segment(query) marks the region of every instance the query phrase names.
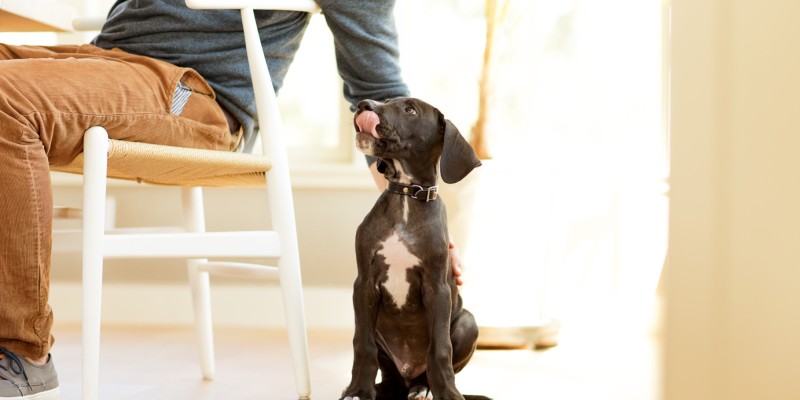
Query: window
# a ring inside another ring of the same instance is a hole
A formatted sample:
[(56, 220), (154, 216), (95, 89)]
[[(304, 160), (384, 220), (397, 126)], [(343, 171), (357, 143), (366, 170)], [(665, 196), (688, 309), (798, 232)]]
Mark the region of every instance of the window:
[(342, 84), (337, 71), (334, 53), (333, 38), (322, 15), (317, 15), (312, 18), (301, 45), (285, 78), (284, 84), (278, 96), (285, 131), (290, 148), (290, 159), (295, 164), (335, 162), (340, 163), (349, 162), (353, 156), (352, 139), (353, 133), (348, 107), (342, 96)]
[[(591, 158), (603, 154), (603, 160), (620, 167), (627, 162), (643, 162), (649, 170), (665, 171), (667, 150), (664, 98), (664, 63), (662, 51), (661, 1), (615, 0), (593, 1), (569, 0), (528, 1), (512, 0), (496, 51), (502, 55), (495, 72), (497, 89), (490, 145), (493, 156), (524, 157), (519, 151), (525, 148), (549, 149), (545, 153), (553, 156), (552, 146), (578, 145), (570, 151), (586, 151)], [(403, 74), (412, 94), (438, 106), (467, 137), (476, 118), (478, 106), (478, 88), (485, 37), (484, 0), (404, 0), (397, 2), (395, 15), (399, 33)], [(336, 73), (332, 39), (322, 16), (315, 16), (280, 95), (294, 160), (347, 161), (360, 157), (352, 144), (352, 115), (342, 100), (341, 83)], [(628, 144), (638, 144), (634, 152)]]
[[(442, 111), (461, 128), (463, 134), (467, 135), (477, 106), (477, 82), (483, 45), (483, 27), (482, 1), (404, 0), (396, 3), (395, 17), (400, 37), (401, 63), (404, 77), (414, 95), (442, 107)], [(286, 130), (291, 147), (290, 156), (293, 163), (341, 162), (362, 165), (364, 156), (355, 149), (352, 114), (342, 95), (342, 84), (336, 69), (332, 36), (325, 23), (323, 16), (314, 16), (279, 95)], [(434, 41), (428, 36), (431, 32), (438, 33)]]

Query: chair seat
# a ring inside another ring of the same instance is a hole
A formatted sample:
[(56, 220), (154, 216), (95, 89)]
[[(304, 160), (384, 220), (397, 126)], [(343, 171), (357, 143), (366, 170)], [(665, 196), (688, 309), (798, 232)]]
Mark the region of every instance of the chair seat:
[[(233, 152), (188, 148), (109, 139), (108, 160), (108, 177), (160, 185), (192, 187), (196, 186), (211, 187), (249, 187), (264, 186), (265, 174), (271, 167), (270, 160), (265, 156)], [(51, 166), (51, 170), (78, 174), (82, 174), (84, 157), (83, 153), (67, 164)]]

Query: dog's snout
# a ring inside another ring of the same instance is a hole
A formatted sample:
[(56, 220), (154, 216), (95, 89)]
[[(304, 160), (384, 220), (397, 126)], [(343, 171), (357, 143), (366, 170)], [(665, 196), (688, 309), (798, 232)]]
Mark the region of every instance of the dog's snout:
[(375, 101), (371, 100), (361, 100), (357, 105), (358, 110), (361, 111), (373, 111), (377, 108), (377, 104)]

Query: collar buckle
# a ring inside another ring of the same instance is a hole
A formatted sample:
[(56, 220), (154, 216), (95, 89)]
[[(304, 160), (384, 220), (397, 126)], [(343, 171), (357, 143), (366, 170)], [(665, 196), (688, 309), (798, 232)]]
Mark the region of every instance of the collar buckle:
[[(426, 202), (432, 201), (438, 199), (438, 185), (430, 186), (432, 187), (425, 188), (419, 185), (411, 185), (411, 189), (417, 189), (415, 193), (408, 195), (411, 197), (418, 200), (423, 200)], [(425, 193), (424, 197), (418, 197), (423, 192)]]

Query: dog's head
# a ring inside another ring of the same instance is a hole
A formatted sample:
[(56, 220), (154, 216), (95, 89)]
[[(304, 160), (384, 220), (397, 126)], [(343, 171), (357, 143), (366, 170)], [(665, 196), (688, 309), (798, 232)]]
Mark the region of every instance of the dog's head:
[[(403, 169), (402, 173), (415, 177), (432, 173), (435, 179), (436, 162), (439, 161), (442, 179), (447, 183), (454, 183), (459, 181), (481, 164), (473, 149), (450, 120), (446, 119), (438, 109), (418, 99), (412, 98), (396, 98), (382, 103), (371, 100), (365, 100), (358, 103), (354, 124), (357, 131), (356, 147), (365, 154), (387, 160), (393, 160), (399, 162)], [(385, 172), (381, 171), (388, 177), (396, 173), (392, 162), (384, 164)]]

